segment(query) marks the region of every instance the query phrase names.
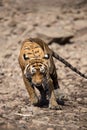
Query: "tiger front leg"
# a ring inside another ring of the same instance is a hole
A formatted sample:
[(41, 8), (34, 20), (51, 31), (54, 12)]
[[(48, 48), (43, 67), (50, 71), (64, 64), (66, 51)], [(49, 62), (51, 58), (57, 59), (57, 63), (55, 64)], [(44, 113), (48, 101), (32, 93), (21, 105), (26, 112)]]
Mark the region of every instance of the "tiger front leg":
[(48, 102), (46, 98), (46, 92), (43, 87), (42, 85), (38, 87), (38, 91), (39, 90), (41, 95), (40, 102), (40, 106), (48, 105), (47, 104)]
[(57, 103), (56, 98), (54, 92), (54, 88), (52, 79), (51, 78), (48, 80), (49, 88), (49, 108), (52, 109), (59, 109), (57, 110), (61, 109), (61, 106)]
[(23, 76), (24, 82), (27, 90), (30, 97), (31, 104), (33, 105), (37, 105), (39, 101), (39, 100), (35, 92), (35, 90), (33, 86), (31, 86), (30, 81), (29, 83), (28, 78), (27, 80), (25, 76)]

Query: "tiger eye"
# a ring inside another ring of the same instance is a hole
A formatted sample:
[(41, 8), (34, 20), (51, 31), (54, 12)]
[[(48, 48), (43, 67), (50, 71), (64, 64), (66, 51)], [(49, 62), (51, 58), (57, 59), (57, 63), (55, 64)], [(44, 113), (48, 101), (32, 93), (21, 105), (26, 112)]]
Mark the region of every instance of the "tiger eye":
[(26, 61), (27, 60), (30, 58), (25, 54), (24, 53), (23, 57)]
[(49, 54), (45, 54), (44, 57), (45, 59), (49, 59)]

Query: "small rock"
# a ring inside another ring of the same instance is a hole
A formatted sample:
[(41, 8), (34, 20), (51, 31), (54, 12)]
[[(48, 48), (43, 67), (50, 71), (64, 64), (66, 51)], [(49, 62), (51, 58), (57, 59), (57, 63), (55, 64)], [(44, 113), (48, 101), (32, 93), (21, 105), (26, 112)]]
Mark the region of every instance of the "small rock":
[(77, 101), (80, 102), (82, 101), (82, 98), (77, 98)]

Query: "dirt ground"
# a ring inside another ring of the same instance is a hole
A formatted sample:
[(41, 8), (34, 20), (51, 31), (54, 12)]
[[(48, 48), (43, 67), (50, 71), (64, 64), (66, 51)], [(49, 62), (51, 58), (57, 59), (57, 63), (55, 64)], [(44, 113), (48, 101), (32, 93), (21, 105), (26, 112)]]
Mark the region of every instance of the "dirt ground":
[(77, 0), (77, 2), (71, 0), (66, 2), (65, 0), (59, 1), (61, 0), (54, 0), (53, 2), (49, 0), (45, 1), (37, 0), (39, 1), (32, 0), (32, 2), (27, 0), (14, 0), (16, 1), (10, 0), (0, 0), (0, 130), (42, 130), (87, 130), (87, 80), (79, 76), (64, 65), (58, 61), (54, 59), (56, 65), (60, 87), (60, 91), (65, 94), (65, 101), (64, 99), (65, 104), (62, 106), (62, 110), (50, 110), (49, 108), (31, 107), (29, 97), (24, 85), (22, 78), (21, 71), (18, 62), (18, 57), (22, 41), (26, 38), (31, 37), (38, 37), (44, 40), (48, 43), (50, 43), (49, 47), (51, 48), (61, 56), (71, 63), (71, 64), (79, 69), (83, 73), (87, 74), (87, 8), (86, 10), (87, 4), (86, 0)]

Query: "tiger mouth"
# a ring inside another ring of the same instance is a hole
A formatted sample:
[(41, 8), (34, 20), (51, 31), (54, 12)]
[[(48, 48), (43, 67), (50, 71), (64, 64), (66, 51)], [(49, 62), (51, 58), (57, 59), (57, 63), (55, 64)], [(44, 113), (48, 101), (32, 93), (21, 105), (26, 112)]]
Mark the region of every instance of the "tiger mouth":
[(34, 83), (33, 81), (33, 86), (34, 84), (37, 88), (38, 87), (42, 85), (42, 83)]

